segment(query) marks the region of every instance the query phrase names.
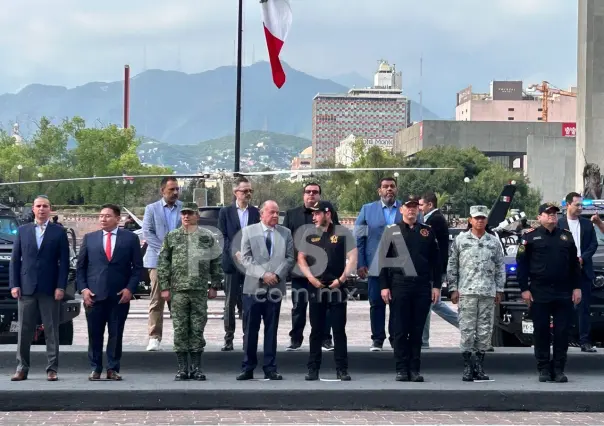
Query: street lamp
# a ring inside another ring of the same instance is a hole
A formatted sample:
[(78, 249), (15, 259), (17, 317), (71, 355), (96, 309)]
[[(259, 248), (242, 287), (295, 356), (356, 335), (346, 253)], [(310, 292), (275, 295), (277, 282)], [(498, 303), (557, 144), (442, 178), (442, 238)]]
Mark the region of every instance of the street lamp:
[(358, 189), (359, 183), (360, 183), (358, 179), (354, 181), (355, 185), (355, 200), (354, 207), (355, 205), (355, 210), (358, 210)]
[[(43, 178), (43, 174), (41, 172), (37, 174), (37, 177), (41, 180)], [(39, 189), (38, 192), (41, 193), (42, 189), (42, 185), (40, 181), (39, 185)]]
[[(134, 178), (126, 179), (126, 176), (124, 176), (121, 182), (123, 185), (123, 206), (125, 206), (126, 202), (126, 187), (128, 183), (133, 184)], [(115, 184), (119, 186), (120, 182), (119, 180), (115, 180)]]
[(399, 172), (395, 172), (394, 175), (395, 181), (398, 188), (398, 182)]
[(470, 182), (470, 178), (469, 177), (465, 177), (464, 179), (465, 187), (465, 216), (467, 219), (468, 215), (468, 183)]
[[(18, 174), (18, 181), (20, 184), (23, 166), (20, 163), (18, 166), (17, 164)], [(18, 200), (16, 201), (20, 201), (21, 191), (21, 185), (18, 185)]]

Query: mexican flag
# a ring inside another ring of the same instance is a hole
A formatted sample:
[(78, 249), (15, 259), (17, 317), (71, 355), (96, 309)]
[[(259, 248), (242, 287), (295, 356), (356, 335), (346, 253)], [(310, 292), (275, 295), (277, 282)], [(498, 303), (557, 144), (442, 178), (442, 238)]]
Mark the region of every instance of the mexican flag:
[(261, 0), (262, 11), (264, 31), (269, 55), (273, 80), (278, 89), (283, 86), (286, 80), (286, 76), (279, 58), (280, 53), (292, 23), (292, 12), (289, 0)]

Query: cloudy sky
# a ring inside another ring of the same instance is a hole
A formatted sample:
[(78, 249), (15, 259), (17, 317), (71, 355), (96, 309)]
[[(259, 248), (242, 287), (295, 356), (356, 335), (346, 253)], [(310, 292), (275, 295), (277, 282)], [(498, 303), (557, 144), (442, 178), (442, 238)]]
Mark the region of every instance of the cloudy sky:
[[(371, 78), (379, 58), (387, 59), (403, 72), (404, 91), (416, 100), (420, 89), (419, 65), (422, 55), (424, 104), (446, 119), (454, 115), (455, 93), (471, 83), (477, 91), (487, 91), (491, 79), (523, 79), (527, 85), (546, 79), (562, 89), (576, 84), (577, 0), (292, 0), (293, 26), (281, 57), (293, 67), (319, 77), (327, 77), (354, 72)], [(32, 82), (73, 87), (91, 81), (113, 81), (121, 78), (124, 64), (130, 64), (134, 74), (150, 68), (171, 69), (194, 73), (234, 63), (237, 13), (237, 0), (105, 0), (101, 2), (86, 0), (19, 0), (4, 2), (0, 16), (0, 93), (17, 91)], [(266, 58), (259, 0), (245, 0), (245, 63)]]

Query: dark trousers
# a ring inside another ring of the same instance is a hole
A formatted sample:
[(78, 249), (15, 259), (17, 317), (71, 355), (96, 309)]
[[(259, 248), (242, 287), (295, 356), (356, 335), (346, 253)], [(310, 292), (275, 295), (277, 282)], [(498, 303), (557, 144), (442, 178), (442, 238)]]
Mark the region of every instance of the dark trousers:
[(242, 365), (242, 371), (253, 371), (256, 367), (258, 363), (257, 354), (259, 333), (261, 322), (264, 322), (264, 360), (263, 369), (265, 373), (276, 371), (277, 334), (281, 304), (281, 300), (275, 301), (254, 295), (243, 295), (242, 299), (243, 307), (243, 313), (245, 324), (243, 344), (244, 358)]
[[(531, 306), (531, 315), (533, 320), (534, 330), (533, 338), (534, 340), (534, 351), (537, 362), (537, 366), (538, 370), (550, 370), (553, 366), (553, 369), (563, 371), (566, 363), (568, 346), (568, 335), (573, 313), (573, 304), (570, 298), (566, 299), (558, 299), (547, 302), (534, 302)], [(550, 316), (553, 317), (553, 363), (550, 363), (550, 345), (551, 339), (550, 320)]]
[(30, 351), (32, 343), (38, 323), (38, 318), (40, 318), (44, 327), (44, 333), (46, 344), (46, 350), (48, 363), (45, 371), (53, 371), (57, 372), (58, 368), (59, 348), (59, 330), (61, 302), (55, 300), (54, 296), (38, 293), (28, 296), (22, 296), (18, 301), (18, 320), (19, 326), (17, 352), (18, 371), (28, 372), (30, 367)]
[(101, 373), (103, 369), (103, 345), (105, 328), (107, 328), (108, 334), (108, 338), (106, 351), (107, 359), (107, 370), (112, 370), (119, 373), (122, 353), (122, 346), (124, 327), (129, 311), (130, 303), (119, 304), (119, 299), (115, 298), (111, 298), (100, 301), (95, 301), (91, 307), (85, 307), (87, 321), (89, 341), (88, 356), (91, 368), (96, 372)]
[[(231, 274), (225, 274), (225, 304), (224, 317), (225, 343), (232, 343), (236, 327), (236, 321), (235, 310), (238, 304), (241, 300), (245, 275), (238, 272)], [(243, 329), (245, 329), (245, 316), (242, 322)]]
[(394, 353), (397, 372), (420, 372), (420, 360), (423, 329), (431, 304), (431, 286), (426, 282), (394, 287), (391, 291), (392, 299), (390, 303), (392, 317), (393, 314), (394, 348)]
[(327, 297), (320, 298), (319, 300), (312, 300), (309, 305), (309, 314), (311, 327), (311, 331), (309, 339), (310, 347), (310, 351), (308, 365), (308, 369), (320, 369), (322, 358), (322, 346), (324, 335), (325, 324), (327, 319), (327, 314), (329, 311), (333, 329), (334, 351), (334, 359), (338, 370), (348, 370), (347, 338), (345, 329), (347, 318), (347, 310), (346, 295), (344, 294), (341, 300), (331, 300)]
[(591, 343), (590, 334), (591, 330), (590, 313), (591, 296), (592, 284), (592, 280), (588, 278), (582, 273), (582, 278), (581, 287), (582, 295), (580, 304), (576, 307), (579, 331), (579, 344), (582, 345)]
[[(378, 277), (370, 277), (368, 279), (368, 297), (370, 305), (370, 315), (371, 333), (372, 331), (371, 339), (382, 344), (386, 339), (385, 323), (386, 321), (386, 305), (381, 297), (381, 290)], [(393, 318), (391, 310), (388, 325), (389, 340), (392, 341), (393, 335)]]
[[(291, 313), (292, 317), (292, 328), (289, 334), (292, 342), (302, 344), (304, 338), (303, 334), (306, 323), (307, 311), (310, 295), (313, 290), (307, 279), (303, 278), (292, 278), (292, 299), (293, 305)], [(332, 337), (330, 333), (331, 327), (331, 322), (329, 310), (328, 310), (324, 326), (322, 337), (322, 341), (331, 341)]]

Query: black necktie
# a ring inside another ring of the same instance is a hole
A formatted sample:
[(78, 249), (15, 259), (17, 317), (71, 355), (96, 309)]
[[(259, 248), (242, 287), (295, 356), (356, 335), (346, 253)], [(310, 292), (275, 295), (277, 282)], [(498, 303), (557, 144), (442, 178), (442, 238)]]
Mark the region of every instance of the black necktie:
[(265, 241), (269, 256), (271, 255), (271, 250), (272, 246), (271, 235), (272, 230), (268, 229), (267, 231), (267, 235)]

